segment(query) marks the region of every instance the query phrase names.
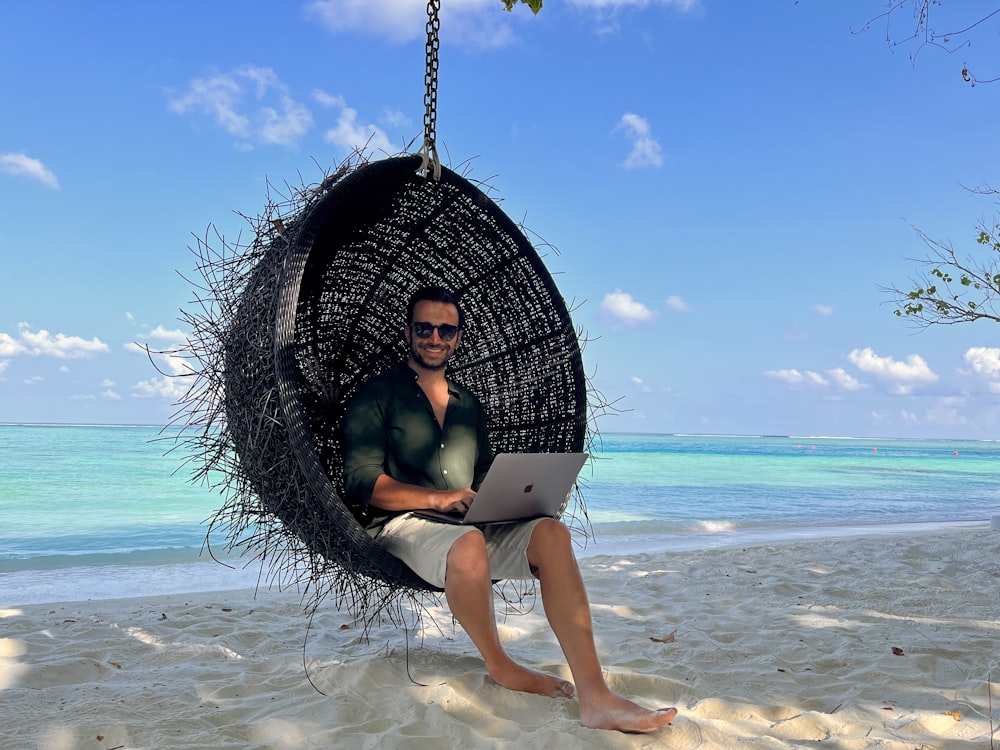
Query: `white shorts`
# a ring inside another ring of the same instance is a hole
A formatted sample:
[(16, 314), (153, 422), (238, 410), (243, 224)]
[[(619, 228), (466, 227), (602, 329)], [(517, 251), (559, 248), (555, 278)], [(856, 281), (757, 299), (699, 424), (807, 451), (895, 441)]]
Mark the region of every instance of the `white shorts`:
[(407, 513), (389, 520), (375, 539), (386, 550), (409, 566), (417, 575), (435, 587), (444, 589), (447, 557), (453, 544), (461, 537), (470, 532), (481, 531), (485, 537), (490, 565), (490, 575), (493, 580), (512, 579), (524, 580), (533, 578), (526, 552), (534, 528), (541, 519), (475, 527), (433, 521)]

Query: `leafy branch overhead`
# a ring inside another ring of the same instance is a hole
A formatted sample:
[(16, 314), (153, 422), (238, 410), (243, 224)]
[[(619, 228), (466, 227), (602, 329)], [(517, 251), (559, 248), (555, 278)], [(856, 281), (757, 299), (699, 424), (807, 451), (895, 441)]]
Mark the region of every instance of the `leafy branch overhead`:
[[(896, 316), (909, 318), (921, 328), (934, 324), (944, 325), (985, 320), (1000, 322), (1000, 217), (996, 217), (992, 226), (986, 223), (980, 224), (976, 240), (979, 246), (978, 256), (985, 250), (985, 257), (970, 256), (964, 259), (960, 258), (951, 244), (932, 239), (918, 229), (918, 235), (931, 251), (930, 255), (920, 263), (923, 270), (910, 281), (915, 287), (908, 291), (891, 286), (882, 290), (894, 298)], [(980, 192), (997, 195), (999, 191), (987, 189)]]
[(518, 1), (522, 2), (530, 7), (533, 13), (537, 14), (541, 9), (543, 4), (543, 0), (503, 0), (502, 1), (507, 11), (512, 11)]

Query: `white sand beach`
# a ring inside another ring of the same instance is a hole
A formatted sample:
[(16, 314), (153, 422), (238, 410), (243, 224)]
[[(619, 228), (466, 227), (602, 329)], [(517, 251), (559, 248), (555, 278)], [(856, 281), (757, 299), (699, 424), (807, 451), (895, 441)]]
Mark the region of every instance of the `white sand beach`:
[[(377, 627), (365, 641), (359, 627), (330, 603), (321, 608), (308, 631), (298, 593), (271, 590), (220, 592), (22, 606), (0, 604), (0, 748), (53, 750), (352, 748), (792, 748), (985, 749), (1000, 746), (1000, 532), (979, 527), (613, 558), (596, 555), (580, 562), (591, 594), (599, 651), (614, 689), (648, 707), (676, 705), (681, 713), (671, 726), (654, 736), (636, 736), (585, 729), (577, 723), (577, 702), (512, 693), (487, 682), (475, 649), (442, 608), (436, 612), (438, 628), (409, 634), (391, 625)], [(537, 605), (536, 611), (507, 618), (502, 630), (512, 655), (530, 666), (570, 677)]]

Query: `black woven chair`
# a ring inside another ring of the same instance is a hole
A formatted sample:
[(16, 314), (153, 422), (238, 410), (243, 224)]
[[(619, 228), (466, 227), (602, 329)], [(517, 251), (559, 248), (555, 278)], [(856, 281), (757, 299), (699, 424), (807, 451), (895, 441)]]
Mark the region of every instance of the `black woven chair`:
[[(341, 417), (358, 384), (407, 356), (402, 334), (408, 297), (418, 286), (446, 285), (460, 296), (468, 317), (462, 346), (449, 366), (449, 373), (480, 396), (488, 415), (496, 452), (586, 450), (589, 442), (588, 391), (578, 336), (564, 301), (530, 240), (474, 183), (445, 168), (439, 181), (418, 174), (419, 156), (401, 156), (342, 169), (315, 188), (298, 191), (283, 205), (272, 204), (256, 222), (251, 245), (213, 252), (207, 239), (197, 243), (204, 283), (199, 308), (184, 317), (193, 330), (188, 353), (196, 379), (180, 407), (181, 438), (196, 466), (195, 477), (219, 487), (226, 497), (209, 530), (225, 532), (228, 545), (263, 561), (280, 584), (306, 581), (317, 601), (332, 593), (354, 613), (372, 617), (392, 609), (402, 595), (416, 596), (435, 590), (373, 541), (364, 529), (364, 508), (349, 508), (342, 499)], [(570, 511), (577, 520), (586, 518), (579, 493)]]

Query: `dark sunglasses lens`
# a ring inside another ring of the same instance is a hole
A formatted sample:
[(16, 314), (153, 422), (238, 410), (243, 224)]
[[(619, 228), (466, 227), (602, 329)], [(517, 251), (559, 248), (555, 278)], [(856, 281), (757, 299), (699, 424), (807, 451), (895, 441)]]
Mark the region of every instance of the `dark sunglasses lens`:
[(413, 331), (418, 337), (423, 339), (430, 338), (436, 328), (441, 339), (445, 341), (450, 341), (455, 337), (458, 331), (458, 327), (450, 324), (444, 324), (437, 326), (424, 322), (417, 322), (412, 324)]

